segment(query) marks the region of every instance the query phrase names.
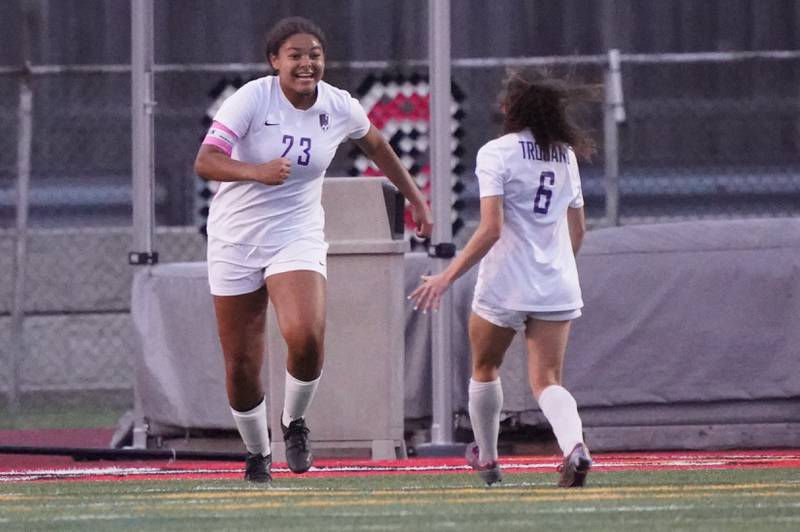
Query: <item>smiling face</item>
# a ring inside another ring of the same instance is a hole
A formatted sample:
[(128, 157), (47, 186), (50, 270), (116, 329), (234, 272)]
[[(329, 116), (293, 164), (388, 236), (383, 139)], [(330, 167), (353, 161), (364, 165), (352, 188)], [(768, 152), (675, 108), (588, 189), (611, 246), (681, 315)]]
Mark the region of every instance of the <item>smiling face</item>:
[(269, 58), (271, 66), (278, 72), (281, 88), (289, 100), (297, 107), (303, 108), (312, 105), (316, 96), (316, 87), (324, 72), (324, 51), (318, 38), (310, 34), (301, 33), (292, 35), (281, 45), (277, 54), (270, 54)]

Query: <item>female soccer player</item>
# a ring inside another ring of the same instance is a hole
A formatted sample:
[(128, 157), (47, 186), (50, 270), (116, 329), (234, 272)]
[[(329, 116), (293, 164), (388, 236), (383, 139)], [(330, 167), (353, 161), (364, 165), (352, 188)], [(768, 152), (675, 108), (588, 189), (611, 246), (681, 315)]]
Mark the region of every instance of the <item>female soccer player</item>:
[(208, 223), (208, 273), (225, 361), (227, 394), (237, 428), (248, 451), (244, 479), (256, 482), (271, 482), (271, 454), (264, 394), (260, 377), (264, 355), (266, 310), (269, 299), (274, 306), (280, 331), (288, 346), (282, 425), (288, 465), (295, 474), (307, 471), (313, 463), (304, 416), (318, 385), (323, 366), (326, 286), (326, 250), (321, 192), (324, 175), (340, 143), (352, 138), (409, 200), (419, 236), (430, 236), (433, 220), (425, 199), (385, 139), (370, 123), (363, 108), (348, 93), (323, 82), (326, 44), (322, 31), (309, 20), (296, 17), (280, 20), (267, 35), (266, 57), (276, 74), (256, 79), (244, 85), (221, 106), (199, 150), (194, 166), (199, 177), (222, 182), (212, 201)]
[(542, 411), (550, 423), (564, 455), (559, 486), (582, 486), (592, 461), (582, 438), (582, 425), (574, 398), (561, 384), (561, 374), (571, 321), (581, 315), (582, 300), (575, 258), (585, 232), (583, 202), (576, 153), (586, 158), (594, 151), (590, 138), (570, 121), (567, 108), (574, 89), (554, 79), (513, 74), (506, 82), (506, 92), (501, 104), (506, 134), (487, 143), (478, 151), (476, 169), (480, 192), (480, 225), (463, 250), (441, 274), (422, 277), (423, 283), (410, 295), (419, 310), (437, 309), (441, 295), (456, 279), (480, 261), (469, 326), (472, 363), (468, 408), (476, 441), (467, 448), (467, 460), (489, 486), (502, 478), (498, 462), (497, 442), (503, 395), (498, 372), (504, 355), (517, 330), (524, 330), (527, 341), (530, 385)]

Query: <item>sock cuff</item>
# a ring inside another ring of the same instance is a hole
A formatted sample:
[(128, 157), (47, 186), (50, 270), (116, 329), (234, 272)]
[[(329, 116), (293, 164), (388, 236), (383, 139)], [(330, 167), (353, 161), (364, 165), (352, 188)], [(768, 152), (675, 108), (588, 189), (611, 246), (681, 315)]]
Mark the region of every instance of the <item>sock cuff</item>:
[(300, 387), (313, 386), (317, 384), (320, 380), (322, 376), (322, 371), (319, 377), (311, 381), (302, 381), (294, 377), (290, 374), (288, 370), (286, 370), (285, 375), (286, 381), (290, 382), (294, 385)]
[(261, 402), (257, 406), (250, 410), (246, 411), (238, 411), (231, 407), (231, 411), (234, 417), (242, 418), (251, 417), (258, 415), (266, 415), (266, 396), (263, 397)]
[(539, 395), (538, 402), (541, 408), (542, 403), (551, 400), (550, 398), (560, 398), (574, 403), (575, 402), (574, 398), (567, 389), (560, 385), (550, 385), (543, 390)]
[(470, 379), (468, 388), (468, 392), (473, 393), (480, 393), (480, 392), (497, 388), (501, 388), (501, 380), (498, 376), (498, 378), (492, 381), (485, 382), (477, 381), (471, 378)]

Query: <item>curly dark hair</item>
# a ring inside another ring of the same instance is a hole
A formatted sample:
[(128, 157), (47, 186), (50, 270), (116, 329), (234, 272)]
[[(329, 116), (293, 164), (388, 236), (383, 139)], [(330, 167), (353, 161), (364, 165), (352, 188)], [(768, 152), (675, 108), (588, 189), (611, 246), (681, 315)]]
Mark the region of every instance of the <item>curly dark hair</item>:
[(579, 85), (549, 76), (545, 71), (513, 71), (504, 82), (504, 90), (501, 100), (504, 110), (504, 120), (503, 124), (505, 132), (515, 132), (530, 129), (538, 145), (547, 153), (553, 143), (563, 143), (572, 147), (576, 154), (583, 159), (588, 160), (596, 150), (595, 144), (587, 131), (575, 124), (571, 111), (574, 103), (597, 100), (600, 94), (599, 85)]
[(313, 22), (303, 17), (287, 17), (277, 22), (270, 30), (267, 34), (265, 41), (265, 46), (266, 58), (269, 63), (270, 55), (277, 55), (281, 47), (290, 36), (297, 34), (307, 34), (312, 35), (318, 39), (324, 51), (327, 47), (327, 42), (324, 34), (320, 28)]

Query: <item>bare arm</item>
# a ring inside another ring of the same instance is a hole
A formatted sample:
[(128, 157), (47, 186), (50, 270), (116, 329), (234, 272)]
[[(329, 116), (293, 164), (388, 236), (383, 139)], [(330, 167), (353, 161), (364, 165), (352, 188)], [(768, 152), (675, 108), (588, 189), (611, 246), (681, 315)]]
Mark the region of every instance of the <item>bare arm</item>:
[(269, 185), (279, 185), (284, 182), (291, 172), (291, 162), (285, 158), (280, 158), (261, 164), (253, 164), (241, 162), (231, 158), (219, 148), (208, 144), (202, 144), (195, 159), (194, 170), (202, 179), (227, 182), (238, 181), (254, 181)]
[(503, 196), (491, 196), (480, 199), (480, 221), (477, 229), (464, 248), (441, 274), (430, 276), (422, 276), (423, 283), (408, 297), (416, 302), (416, 308), (421, 308), (424, 312), (430, 309), (437, 310), (441, 296), (454, 281), (470, 269), (482, 259), (500, 237), (501, 230), (503, 225)]
[(399, 190), (411, 204), (413, 218), (417, 225), (417, 235), (421, 237), (430, 237), (432, 230), (432, 217), (431, 212), (424, 197), (403, 165), (391, 147), (380, 132), (372, 125), (363, 138), (354, 140), (356, 144), (378, 167), (383, 173)]
[(575, 208), (569, 207), (567, 213), (567, 218), (569, 231), (573, 252), (576, 256), (582, 245), (586, 231), (586, 227), (584, 211), (583, 207)]

